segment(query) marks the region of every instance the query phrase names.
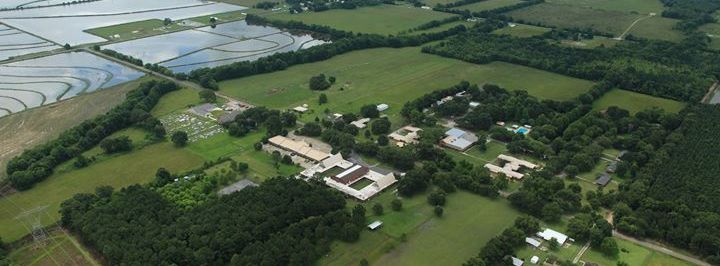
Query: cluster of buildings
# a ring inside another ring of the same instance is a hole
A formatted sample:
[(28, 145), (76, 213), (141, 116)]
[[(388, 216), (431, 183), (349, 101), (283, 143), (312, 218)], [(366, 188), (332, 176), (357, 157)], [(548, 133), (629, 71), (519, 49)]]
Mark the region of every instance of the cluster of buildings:
[(498, 155), (497, 160), (501, 166), (490, 163), (485, 164), (484, 167), (494, 174), (502, 174), (509, 178), (514, 179), (521, 180), (524, 176), (523, 169), (532, 170), (539, 168), (539, 166), (530, 162), (510, 156), (502, 154)]
[(312, 147), (311, 145), (303, 141), (294, 140), (280, 135), (268, 139), (268, 144), (275, 148), (282, 150), (296, 158), (298, 157), (302, 159), (306, 169), (301, 172), (299, 177), (307, 180), (311, 178), (320, 178), (329, 186), (359, 200), (365, 201), (386, 188), (397, 182), (393, 172), (382, 173), (363, 165), (357, 164), (344, 159), (340, 153), (336, 154), (331, 154)]
[[(559, 246), (563, 246), (567, 243), (575, 241), (573, 239), (562, 233), (556, 231), (549, 228), (547, 228), (543, 231), (537, 232), (535, 236), (527, 237), (525, 238), (525, 242), (533, 248), (536, 249), (545, 250), (546, 248), (542, 246), (543, 241), (555, 241)], [(524, 260), (513, 256), (511, 257), (513, 266), (521, 266), (526, 264)], [(529, 261), (532, 264), (539, 264), (541, 259), (537, 256), (532, 256)]]
[(407, 145), (414, 144), (418, 143), (419, 137), (420, 139), (419, 132), (423, 130), (417, 127), (409, 126), (405, 126), (395, 131), (388, 135), (389, 139), (393, 140), (398, 147), (403, 147)]

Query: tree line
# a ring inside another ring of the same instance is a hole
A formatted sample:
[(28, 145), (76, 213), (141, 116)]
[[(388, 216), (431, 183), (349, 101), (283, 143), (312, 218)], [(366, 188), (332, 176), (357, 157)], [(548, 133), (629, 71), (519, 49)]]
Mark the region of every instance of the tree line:
[(154, 138), (163, 138), (166, 133), (161, 123), (149, 113), (161, 96), (168, 92), (178, 89), (178, 85), (168, 81), (153, 81), (143, 82), (135, 89), (127, 93), (125, 101), (104, 114), (82, 122), (81, 124), (63, 132), (55, 139), (46, 143), (27, 150), (20, 155), (13, 158), (9, 161), (6, 170), (10, 182), (16, 189), (23, 190), (31, 188), (34, 184), (43, 180), (51, 175), (56, 166), (73, 158), (98, 144), (105, 138), (113, 133), (131, 126), (135, 126), (149, 131)]
[(149, 188), (137, 184), (114, 193), (110, 187), (101, 188), (94, 194), (78, 194), (61, 204), (62, 224), (77, 234), (82, 242), (97, 251), (109, 264), (176, 265), (309, 265), (328, 252), (330, 243), (335, 240), (356, 241), (365, 223), (365, 210), (351, 214), (344, 209), (345, 201), (339, 193), (319, 184), (306, 182), (292, 178), (277, 177), (266, 181), (258, 187), (249, 187), (240, 192), (210, 200), (189, 210), (182, 210)]
[(609, 48), (581, 49), (560, 46), (547, 42), (543, 37), (521, 38), (505, 35), (501, 36), (489, 33), (494, 27), (477, 27), (453, 37), (439, 44), (423, 47), (423, 52), (455, 58), (474, 63), (483, 64), (495, 61), (501, 61), (528, 66), (574, 77), (605, 82), (612, 86), (661, 97), (686, 101), (699, 101), (720, 72), (720, 66), (709, 62), (720, 61), (720, 55), (705, 52), (693, 42), (677, 44), (658, 41), (625, 42)]
[(676, 24), (675, 28), (683, 31), (687, 33), (696, 30), (698, 27), (708, 23), (713, 23), (718, 21), (713, 14), (716, 10), (720, 9), (720, 0), (660, 0), (666, 8), (663, 10), (662, 15), (664, 17), (682, 20)]

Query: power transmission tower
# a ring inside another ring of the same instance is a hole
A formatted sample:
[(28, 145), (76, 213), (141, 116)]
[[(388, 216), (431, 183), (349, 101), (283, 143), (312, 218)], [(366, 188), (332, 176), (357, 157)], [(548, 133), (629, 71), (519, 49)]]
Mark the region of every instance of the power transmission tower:
[(48, 239), (48, 235), (43, 226), (42, 221), (42, 217), (46, 216), (46, 209), (48, 208), (48, 204), (44, 206), (39, 206), (32, 209), (23, 211), (22, 213), (15, 217), (16, 220), (20, 220), (25, 227), (30, 231), (34, 241), (36, 245), (40, 246), (44, 245), (47, 239)]

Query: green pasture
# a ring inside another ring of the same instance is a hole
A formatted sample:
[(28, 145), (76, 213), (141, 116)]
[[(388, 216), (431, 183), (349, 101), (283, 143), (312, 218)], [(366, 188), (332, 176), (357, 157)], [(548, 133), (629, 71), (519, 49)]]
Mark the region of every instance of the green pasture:
[(658, 0), (547, 0), (548, 3), (568, 5), (585, 8), (614, 11), (632, 12), (642, 14), (657, 13), (658, 15), (663, 11), (664, 7), (662, 3)]
[[(522, 66), (499, 62), (482, 65), (473, 64), (457, 60), (421, 53), (417, 47), (397, 49), (387, 48), (363, 50), (340, 55), (324, 61), (294, 66), (282, 71), (220, 82), (220, 91), (226, 95), (271, 108), (286, 109), (307, 103), (319, 117), (326, 108), (333, 112), (359, 112), (362, 105), (385, 103), (391, 107), (385, 112), (395, 124), (400, 121), (399, 112), (404, 103), (432, 91), (449, 87), (463, 80), (479, 84), (494, 83), (509, 89), (516, 90), (524, 89), (534, 96), (545, 99), (566, 100), (571, 99), (588, 90), (594, 84), (589, 81), (569, 77)], [(328, 97), (328, 103), (318, 107), (317, 99), (320, 92), (312, 91), (307, 87), (310, 77), (322, 73), (328, 76), (334, 76), (338, 79), (330, 89), (323, 91)]]
[(488, 0), (470, 4), (453, 8), (455, 9), (464, 10), (468, 10), (473, 12), (477, 12), (495, 9), (498, 8), (517, 4), (523, 2), (522, 0)]
[(694, 265), (665, 254), (650, 250), (646, 248), (625, 240), (615, 238), (619, 248), (621, 251), (618, 256), (614, 258), (606, 256), (600, 252), (594, 249), (590, 249), (585, 253), (581, 259), (586, 262), (591, 262), (603, 265), (615, 265), (620, 261), (625, 261), (628, 265), (651, 266), (672, 266)]
[(300, 21), (304, 23), (323, 25), (342, 30), (356, 32), (382, 34), (387, 35), (400, 33), (402, 31), (408, 30), (430, 21), (442, 19), (456, 15), (452, 14), (418, 8), (407, 5), (381, 5), (377, 6), (363, 7), (351, 10), (343, 9), (336, 9), (319, 12), (304, 12), (299, 14), (281, 13), (270, 13), (265, 15), (270, 19), (291, 20)]
[(101, 265), (73, 236), (65, 233), (59, 229), (56, 228), (51, 230), (45, 245), (40, 248), (33, 242), (28, 242), (11, 251), (8, 257), (12, 263), (11, 265), (39, 266), (50, 265), (76, 265), (80, 266), (89, 265)]
[(598, 110), (603, 110), (611, 106), (616, 106), (627, 110), (634, 114), (642, 110), (654, 108), (654, 107), (662, 109), (667, 112), (677, 113), (684, 108), (686, 104), (678, 101), (651, 96), (626, 90), (614, 89), (605, 94), (593, 103), (593, 109)]
[(14, 218), (23, 211), (40, 206), (48, 205), (47, 212), (51, 219), (43, 220), (43, 225), (49, 225), (60, 219), (58, 211), (61, 202), (78, 193), (93, 193), (96, 187), (105, 185), (118, 188), (140, 183), (145, 183), (153, 180), (157, 169), (163, 167), (173, 172), (184, 171), (199, 167), (203, 162), (202, 158), (182, 148), (176, 148), (171, 142), (162, 142), (128, 153), (94, 163), (84, 168), (53, 175), (36, 185), (30, 190), (14, 193), (0, 200), (0, 225), (0, 236), (6, 241), (14, 241), (30, 232)]

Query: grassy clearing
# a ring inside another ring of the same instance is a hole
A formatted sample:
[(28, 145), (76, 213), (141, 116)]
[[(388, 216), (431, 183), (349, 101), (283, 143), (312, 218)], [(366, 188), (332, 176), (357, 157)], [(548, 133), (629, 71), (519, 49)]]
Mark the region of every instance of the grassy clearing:
[(382, 5), (378, 6), (364, 7), (351, 10), (337, 9), (320, 12), (305, 12), (300, 14), (278, 13), (266, 14), (270, 19), (295, 20), (310, 24), (316, 24), (329, 26), (338, 29), (347, 31), (390, 35), (391, 34), (397, 34), (403, 31), (411, 29), (429, 21), (442, 19), (455, 15), (430, 10), (426, 10), (405, 5)]
[(486, 0), (488, 1), (483, 1), (467, 5), (460, 6), (455, 8), (456, 9), (465, 10), (469, 10), (473, 12), (477, 12), (494, 9), (506, 6), (517, 4), (523, 2), (522, 0)]
[(561, 5), (548, 3), (544, 3), (526, 8), (512, 11), (507, 14), (517, 20), (537, 22), (552, 26), (563, 28), (570, 28), (574, 27), (587, 28), (592, 28), (602, 32), (606, 32), (618, 35), (631, 25), (633, 21), (642, 16), (625, 12), (598, 10), (567, 5)]
[(680, 32), (672, 29), (680, 20), (665, 18), (658, 15), (641, 21), (636, 24), (629, 33), (635, 36), (643, 38), (663, 40), (677, 42), (683, 39), (684, 35)]
[(550, 28), (541, 27), (537, 26), (522, 24), (515, 24), (515, 26), (513, 27), (508, 26), (498, 29), (493, 32), (494, 34), (505, 35), (509, 35), (517, 37), (524, 38), (536, 36), (541, 35), (551, 30)]
[(438, 4), (447, 4), (452, 3), (458, 1), (456, 0), (426, 0), (428, 1), (423, 1), (424, 4), (431, 7), (435, 7)]
[(25, 265), (29, 266), (38, 265), (100, 265), (72, 236), (64, 234), (63, 231), (57, 230), (51, 232), (44, 248), (38, 248), (33, 242), (29, 242), (25, 245), (11, 251), (8, 257), (12, 261), (13, 265)]
[(470, 22), (462, 20), (458, 21), (441, 25), (437, 27), (432, 28), (420, 31), (415, 31), (408, 34), (415, 35), (416, 35), (424, 33), (432, 33), (444, 31), (457, 26), (460, 25), (465, 25), (466, 27), (470, 27), (476, 23), (474, 22)]
[(597, 263), (601, 265), (615, 265), (620, 261), (624, 261), (629, 265), (652, 266), (667, 266), (671, 265), (675, 266), (686, 265), (694, 265), (667, 255), (653, 251), (625, 240), (615, 238), (618, 246), (621, 250), (617, 258), (611, 258), (606, 256), (594, 249), (589, 249), (583, 256), (581, 261)]
[(617, 106), (627, 110), (634, 114), (643, 110), (655, 107), (660, 108), (667, 112), (671, 112), (676, 113), (685, 107), (685, 103), (680, 102), (673, 100), (656, 97), (625, 90), (615, 89), (608, 92), (593, 103), (593, 109), (598, 110), (603, 110), (611, 106)]
[(0, 118), (0, 146), (3, 150), (0, 156), (0, 179), (5, 177), (5, 164), (12, 158), (20, 154), (24, 149), (46, 142), (55, 138), (61, 133), (83, 121), (104, 113), (123, 101), (127, 92), (137, 87), (139, 83), (151, 79), (147, 77), (76, 97), (53, 104), (39, 107)]
[(578, 7), (596, 9), (613, 11), (636, 12), (634, 13), (644, 14), (655, 13), (659, 14), (663, 11), (664, 7), (660, 1), (656, 0), (547, 0), (548, 3), (570, 5)]
[[(448, 203), (445, 207), (445, 213), (442, 218), (432, 217), (414, 229), (413, 233), (408, 235), (408, 242), (400, 244), (397, 248), (385, 255), (376, 262), (377, 265), (460, 265), (469, 258), (476, 255), (489, 239), (500, 233), (505, 228), (510, 226), (519, 213), (512, 209), (506, 201), (500, 200), (492, 200), (465, 192), (457, 192), (448, 196)], [(430, 209), (430, 205), (424, 204)]]
[[(190, 29), (196, 27), (210, 25), (210, 17), (216, 17), (219, 23), (224, 23), (244, 19), (245, 15), (242, 15), (246, 12), (242, 10), (196, 17), (175, 21), (168, 25), (165, 25), (163, 19), (151, 19), (90, 29), (84, 31), (86, 32), (114, 42), (143, 38), (150, 36), (163, 34)], [(186, 20), (201, 24), (195, 25), (183, 24)]]
[[(560, 100), (570, 99), (589, 89), (593, 83), (531, 68), (500, 62), (483, 65), (478, 65), (432, 55), (420, 53), (419, 48), (412, 47), (400, 49), (387, 48), (366, 50), (348, 53), (320, 62), (294, 66), (282, 71), (220, 82), (221, 92), (232, 97), (243, 99), (255, 104), (280, 109), (289, 108), (308, 103), (317, 115), (327, 108), (334, 112), (358, 112), (362, 105), (373, 103), (387, 103), (391, 108), (385, 112), (395, 124), (400, 121), (399, 112), (404, 102), (418, 97), (425, 93), (451, 86), (462, 80), (480, 84), (495, 83), (512, 90), (526, 89), (529, 93), (538, 97)], [(334, 86), (323, 92), (328, 96), (329, 102), (321, 106), (316, 105), (319, 92), (314, 92), (308, 89), (309, 78), (320, 73), (336, 77), (337, 81)]]
[[(707, 33), (708, 35), (712, 40), (710, 46), (713, 50), (714, 49), (720, 50), (720, 23), (709, 23), (711, 24), (706, 24), (700, 27), (699, 30), (700, 31)], [(718, 19), (720, 19), (720, 15), (718, 15)]]
[(4, 213), (0, 218), (0, 233), (5, 241), (14, 241), (28, 233), (27, 229), (13, 219), (22, 211), (38, 206), (48, 205), (48, 213), (52, 220), (42, 221), (47, 225), (53, 223), (59, 218), (58, 210), (61, 202), (78, 193), (93, 192), (97, 186), (107, 185), (117, 188), (139, 183), (145, 183), (153, 179), (156, 171), (159, 167), (164, 167), (172, 172), (184, 171), (199, 167), (204, 160), (186, 149), (176, 148), (169, 142), (158, 143), (141, 149), (92, 164), (87, 167), (68, 172), (53, 175), (30, 190), (16, 193), (0, 200), (0, 213)]
[(182, 88), (182, 89), (165, 94), (156, 105), (151, 112), (152, 115), (156, 117), (160, 117), (177, 111), (182, 110), (201, 103), (201, 100), (198, 95), (198, 91), (190, 88)]
[(495, 160), (497, 156), (503, 153), (507, 153), (507, 150), (504, 144), (496, 141), (492, 141), (486, 144), (487, 149), (484, 151), (480, 151), (480, 149), (476, 147), (472, 147), (464, 152), (460, 152), (453, 150), (449, 149), (445, 149), (446, 152), (456, 160), (463, 160), (467, 161), (476, 165), (483, 165), (487, 163)]

